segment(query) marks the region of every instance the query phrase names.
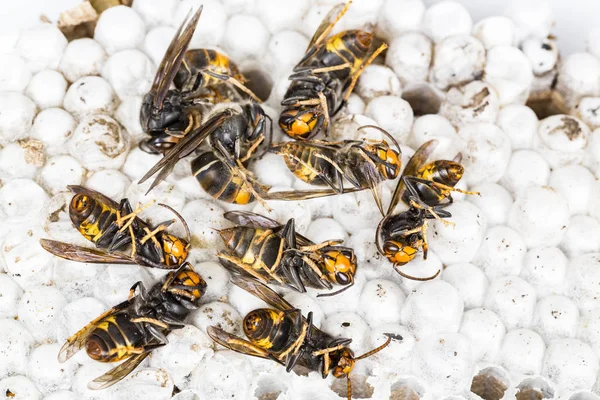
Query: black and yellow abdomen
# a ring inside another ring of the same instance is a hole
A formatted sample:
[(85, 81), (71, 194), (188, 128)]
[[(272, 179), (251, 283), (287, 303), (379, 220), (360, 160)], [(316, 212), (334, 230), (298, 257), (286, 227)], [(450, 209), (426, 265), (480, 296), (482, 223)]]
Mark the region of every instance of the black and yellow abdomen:
[(423, 179), (432, 181), (453, 187), (459, 182), (463, 175), (464, 171), (464, 167), (460, 164), (453, 161), (443, 160), (437, 160), (430, 163), (421, 168), (417, 173), (417, 177)]
[(298, 178), (307, 183), (318, 185), (328, 185), (322, 178), (323, 175), (329, 177), (337, 172), (331, 163), (318, 155), (326, 155), (331, 161), (335, 154), (324, 154), (324, 150), (315, 148), (302, 142), (286, 142), (276, 149), (276, 153), (282, 155), (289, 170)]
[(70, 205), (69, 212), (72, 223), (85, 238), (100, 246), (102, 245), (101, 240), (107, 228), (117, 220), (117, 210), (109, 205), (97, 200), (90, 196), (83, 194), (76, 194), (72, 199)]
[(104, 362), (113, 362), (122, 360), (143, 351), (142, 346), (145, 342), (145, 337), (143, 333), (143, 326), (137, 323), (131, 322), (131, 316), (125, 313), (122, 313), (108, 316), (98, 323), (93, 331), (88, 337), (86, 341), (86, 352), (93, 360)]
[(226, 56), (214, 50), (206, 49), (195, 49), (193, 50), (188, 50), (185, 54), (181, 65), (174, 79), (174, 83), (177, 88), (183, 91), (193, 91), (213, 85), (225, 82), (202, 72), (207, 70), (222, 75), (231, 76), (244, 84), (245, 79), (235, 64)]
[(232, 228), (221, 230), (220, 234), (227, 248), (229, 253), (240, 259), (242, 262), (262, 274), (265, 268), (272, 270), (277, 267), (279, 262), (284, 243), (284, 239), (280, 236), (267, 229), (257, 228), (242, 226), (237, 226)]
[[(325, 117), (330, 120), (340, 108), (344, 100), (344, 90), (349, 88), (353, 76), (358, 74), (370, 50), (373, 37), (371, 33), (358, 30), (348, 30), (328, 38), (314, 54), (296, 67), (297, 75), (291, 83), (285, 95), (282, 103), (284, 107), (279, 119), (279, 125), (286, 134), (295, 139), (309, 139), (318, 133), (324, 125)], [(315, 69), (326, 70), (313, 74), (309, 72)], [(321, 100), (323, 96), (327, 109), (323, 105)], [(297, 103), (292, 99), (302, 99)], [(347, 67), (337, 68), (344, 65)]]
[(295, 339), (295, 325), (293, 320), (281, 311), (265, 308), (251, 311), (244, 319), (244, 332), (250, 341), (255, 345), (263, 349), (268, 350), (276, 354), (287, 350), (289, 346)]
[(232, 173), (231, 169), (220, 159), (213, 152), (209, 151), (200, 155), (191, 162), (192, 172), (204, 190), (216, 199), (235, 204), (248, 204), (256, 199), (249, 184), (240, 177)]
[[(451, 191), (463, 176), (464, 168), (460, 164), (453, 161), (443, 160), (437, 160), (420, 168), (415, 175), (415, 177), (424, 181), (413, 180), (411, 183), (418, 195), (420, 200), (430, 206), (434, 206), (439, 204), (450, 196)], [(403, 201), (408, 202), (409, 198), (409, 192), (404, 192)], [(427, 182), (436, 182), (447, 187), (433, 185)]]
[[(340, 78), (344, 75), (348, 77), (357, 72), (368, 53), (372, 43), (373, 35), (367, 32), (359, 30), (348, 30), (335, 35), (327, 39), (325, 46), (325, 52), (322, 57), (323, 63), (327, 66), (339, 65), (345, 63), (349, 64), (350, 68), (340, 71), (344, 74)], [(337, 70), (334, 74), (341, 75)]]

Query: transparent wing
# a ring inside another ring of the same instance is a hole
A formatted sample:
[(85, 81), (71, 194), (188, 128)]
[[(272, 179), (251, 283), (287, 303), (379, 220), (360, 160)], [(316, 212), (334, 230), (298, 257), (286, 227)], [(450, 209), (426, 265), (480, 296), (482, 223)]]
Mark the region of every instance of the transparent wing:
[(383, 208), (381, 181), (383, 180), (380, 173), (377, 169), (364, 153), (362, 155), (366, 161), (356, 163), (361, 165), (355, 165), (355, 168), (351, 172), (353, 176), (346, 175), (346, 177), (352, 184), (361, 188), (369, 188), (382, 215), (385, 215)]
[(47, 239), (41, 239), (40, 244), (44, 249), (58, 257), (69, 260), (79, 262), (106, 264), (137, 264), (137, 262), (128, 255), (123, 253), (115, 252), (110, 253), (102, 250), (94, 249)]
[(264, 228), (273, 229), (278, 228), (282, 225), (276, 221), (269, 218), (252, 212), (242, 211), (232, 211), (224, 213), (224, 218), (237, 225), (253, 227), (258, 228)]
[(192, 15), (191, 10), (175, 34), (158, 68), (151, 90), (153, 97), (153, 106), (160, 109), (169, 88), (182, 62), (184, 56), (196, 27), (202, 11), (202, 6)]
[(307, 51), (312, 47), (320, 45), (322, 41), (326, 39), (336, 22), (344, 15), (348, 8), (351, 3), (351, 0), (346, 3), (342, 3), (335, 5), (325, 17), (315, 32), (308, 46)]
[(101, 376), (88, 383), (88, 388), (92, 390), (98, 390), (107, 388), (120, 381), (134, 370), (151, 352), (145, 352), (133, 356)]
[[(266, 193), (262, 195), (263, 199), (268, 200), (279, 200), (294, 201), (311, 199), (330, 196), (341, 194), (335, 190), (331, 189), (320, 189), (318, 190), (304, 190), (288, 191), (272, 192)], [(360, 191), (365, 189), (363, 188), (344, 188), (342, 194), (355, 192)]]
[(217, 343), (224, 347), (239, 353), (266, 359), (271, 359), (283, 365), (283, 362), (277, 359), (276, 357), (266, 350), (262, 349), (248, 341), (237, 336), (231, 334), (215, 326), (209, 326), (207, 329), (207, 334)]
[(230, 279), (234, 284), (259, 298), (271, 306), (282, 311), (297, 309), (266, 285), (260, 282), (240, 276), (235, 276)]
[(70, 191), (76, 194), (81, 194), (86, 195), (97, 200), (102, 203), (108, 205), (112, 208), (117, 208), (120, 206), (117, 202), (101, 193), (94, 190), (77, 185), (70, 185), (67, 186)]

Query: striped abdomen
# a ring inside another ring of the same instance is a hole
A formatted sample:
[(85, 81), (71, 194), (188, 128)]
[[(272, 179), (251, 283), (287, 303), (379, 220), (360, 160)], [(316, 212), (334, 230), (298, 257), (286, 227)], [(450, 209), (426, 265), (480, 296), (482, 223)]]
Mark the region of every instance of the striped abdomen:
[(454, 187), (459, 181), (461, 179), (465, 169), (459, 164), (453, 161), (443, 160), (437, 160), (430, 163), (421, 168), (417, 173), (417, 177), (419, 178), (436, 182), (449, 186)]
[(368, 53), (371, 46), (373, 37), (371, 33), (359, 30), (350, 30), (342, 32), (327, 39), (325, 46), (325, 50), (321, 56), (322, 63), (326, 66), (331, 66), (349, 63), (351, 68), (340, 71), (343, 73), (333, 72), (339, 80), (345, 76), (348, 77), (354, 74), (359, 68)]
[[(461, 165), (455, 162), (446, 160), (438, 160), (425, 165), (417, 171), (416, 177), (426, 181), (439, 183), (452, 189), (459, 181), (463, 175), (464, 169)], [(412, 184), (419, 196), (420, 200), (430, 206), (434, 206), (442, 203), (445, 199), (450, 197), (450, 189), (445, 188), (418, 181), (413, 181)], [(407, 190), (402, 198), (404, 202), (409, 203), (409, 193)]]
[(317, 157), (317, 154), (323, 154), (332, 160), (334, 156), (334, 152), (324, 152), (324, 150), (315, 148), (309, 145), (305, 145), (301, 142), (287, 142), (276, 150), (277, 154), (283, 155), (286, 165), (295, 176), (305, 182), (316, 185), (328, 185), (318, 174), (323, 174), (329, 177), (333, 176), (336, 172), (335, 168), (329, 162), (322, 158)]
[[(333, 117), (340, 107), (344, 99), (344, 92), (351, 82), (351, 78), (359, 69), (370, 49), (373, 36), (369, 33), (357, 30), (342, 32), (327, 39), (312, 56), (296, 67), (306, 71), (307, 79), (297, 78), (290, 85), (284, 96), (283, 104), (288, 99), (318, 99), (320, 92), (325, 96), (327, 105), (326, 111), (321, 104), (311, 105), (285, 104), (279, 119), (279, 125), (285, 133), (294, 138), (308, 139), (316, 135), (322, 129), (324, 112), (328, 113), (329, 118)], [(324, 68), (338, 66), (348, 64), (348, 68), (310, 74), (310, 68)], [(315, 81), (313, 77), (318, 77), (322, 81)]]
[(105, 243), (106, 239), (103, 236), (108, 227), (115, 222), (117, 217), (115, 208), (89, 196), (81, 194), (76, 194), (71, 201), (69, 212), (72, 223), (85, 238), (91, 241), (100, 247), (108, 246), (109, 243)]
[(287, 316), (280, 310), (266, 309), (257, 309), (250, 312), (244, 319), (243, 325), (245, 334), (251, 342), (262, 349), (269, 350), (274, 353), (280, 353), (286, 350), (295, 339), (298, 333), (295, 332), (295, 325), (291, 318)]
[(284, 244), (284, 239), (270, 230), (241, 226), (237, 226), (232, 228), (221, 230), (220, 234), (228, 250), (227, 252), (237, 257), (245, 264), (259, 272), (263, 272), (264, 268), (272, 269), (279, 263), (280, 257)]
[(174, 79), (174, 83), (177, 88), (183, 91), (193, 91), (210, 86), (223, 83), (224, 81), (202, 73), (203, 70), (209, 70), (218, 74), (231, 76), (243, 83), (245, 79), (235, 64), (226, 56), (214, 50), (204, 49), (194, 49), (186, 52), (181, 65)]
[(111, 315), (99, 322), (86, 341), (86, 351), (92, 359), (103, 362), (112, 362), (122, 360), (140, 352), (141, 348), (145, 344), (145, 336), (141, 324), (131, 322), (131, 316), (125, 313), (119, 313), (121, 314)]
[(241, 204), (247, 204), (255, 200), (251, 188), (246, 181), (242, 180), (239, 176), (233, 174), (230, 168), (212, 152), (209, 151), (201, 154), (191, 162), (192, 172), (204, 190), (216, 199), (230, 203)]

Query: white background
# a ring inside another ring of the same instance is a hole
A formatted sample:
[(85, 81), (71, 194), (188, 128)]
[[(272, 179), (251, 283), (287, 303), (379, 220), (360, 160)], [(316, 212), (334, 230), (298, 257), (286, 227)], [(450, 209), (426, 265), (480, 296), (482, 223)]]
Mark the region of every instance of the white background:
[[(584, 50), (587, 33), (593, 28), (599, 26), (600, 16), (600, 0), (547, 0), (552, 6), (556, 23), (553, 33), (557, 36), (560, 49), (568, 53)], [(42, 14), (46, 16), (52, 21), (56, 21), (61, 11), (66, 10), (81, 2), (81, 0), (1, 0), (0, 5), (0, 34), (12, 33), (17, 30), (33, 25), (37, 22)], [(456, 0), (465, 5), (470, 11), (475, 22), (487, 16), (502, 15), (511, 0)], [(442, 0), (424, 0), (427, 6)], [(512, 0), (516, 1), (528, 1), (526, 0)]]

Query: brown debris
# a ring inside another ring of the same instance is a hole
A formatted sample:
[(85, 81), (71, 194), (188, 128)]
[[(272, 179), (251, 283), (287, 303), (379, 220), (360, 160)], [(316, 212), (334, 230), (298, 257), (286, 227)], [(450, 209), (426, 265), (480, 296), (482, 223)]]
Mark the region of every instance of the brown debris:
[(471, 387), (471, 391), (480, 397), (485, 400), (501, 400), (504, 394), (507, 389), (507, 385), (497, 377), (491, 374), (482, 373), (474, 377), (472, 383)]
[(18, 140), (19, 146), (25, 150), (24, 158), (27, 164), (31, 164), (38, 168), (44, 167), (45, 160), (44, 147), (42, 142), (38, 140), (30, 139)]
[(402, 386), (392, 391), (390, 396), (390, 400), (419, 400), (420, 398), (418, 394), (410, 388), (407, 386)]
[(59, 16), (58, 27), (63, 33), (69, 41), (86, 37), (93, 37), (96, 24), (99, 16), (102, 12), (111, 7), (120, 5), (131, 6), (133, 0), (86, 0), (69, 10), (65, 11)]
[(98, 16), (99, 15), (89, 1), (84, 1), (77, 6), (60, 14), (58, 23), (58, 27), (63, 33), (69, 41), (85, 37), (93, 37), (95, 27)]
[(540, 392), (537, 390), (529, 388), (526, 388), (528, 389), (518, 391), (516, 394), (516, 399), (519, 400), (540, 400), (544, 399), (544, 395)]

